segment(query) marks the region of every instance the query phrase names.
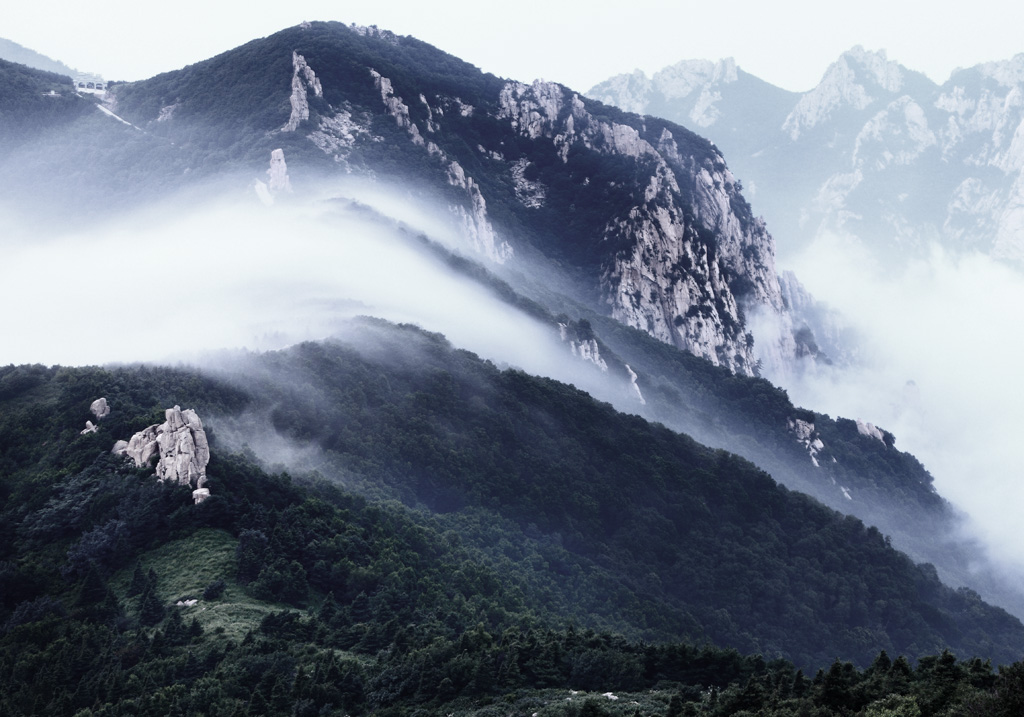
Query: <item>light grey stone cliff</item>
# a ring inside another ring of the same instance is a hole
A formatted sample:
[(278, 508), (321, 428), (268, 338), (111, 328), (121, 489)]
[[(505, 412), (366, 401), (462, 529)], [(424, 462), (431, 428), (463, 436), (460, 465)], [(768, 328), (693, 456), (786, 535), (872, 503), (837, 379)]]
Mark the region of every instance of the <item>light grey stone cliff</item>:
[(644, 201), (604, 227), (605, 239), (631, 248), (610, 259), (601, 281), (604, 297), (614, 318), (731, 370), (752, 375), (757, 371), (757, 356), (745, 324), (744, 312), (766, 312), (775, 318), (776, 335), (763, 337), (771, 353), (786, 356), (794, 354), (792, 323), (782, 297), (774, 262), (774, 243), (763, 222), (737, 213), (735, 207), (742, 203), (737, 183), (717, 151), (699, 159), (681, 150), (669, 129), (649, 141), (635, 127), (594, 117), (580, 97), (557, 84), (537, 81), (530, 85), (509, 81), (500, 93), (498, 118), (508, 120), (513, 128), (530, 139), (550, 138), (564, 162), (575, 144), (597, 152), (635, 158), (646, 173)]
[(308, 96), (311, 91), (315, 97), (323, 97), (322, 86), (313, 69), (309, 67), (303, 56), (293, 51), (293, 75), (291, 84), (292, 90), (290, 97), (291, 113), (288, 121), (280, 130), (287, 132), (295, 131), (303, 121), (309, 119), (309, 105)]

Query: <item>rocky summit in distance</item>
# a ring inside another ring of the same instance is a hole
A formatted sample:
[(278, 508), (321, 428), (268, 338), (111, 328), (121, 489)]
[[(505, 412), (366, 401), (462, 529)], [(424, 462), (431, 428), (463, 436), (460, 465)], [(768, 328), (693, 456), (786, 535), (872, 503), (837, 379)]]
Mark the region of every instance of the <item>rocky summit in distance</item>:
[(716, 142), (750, 191), (750, 199), (784, 243), (781, 250), (787, 256), (827, 232), (855, 239), (870, 247), (882, 265), (920, 255), (935, 241), (949, 250), (977, 250), (1018, 266), (1024, 263), (1024, 109), (1024, 55), (958, 70), (941, 86), (879, 53), (856, 47), (842, 54), (826, 71), (818, 85), (804, 93), (792, 93), (759, 81), (728, 62), (684, 61), (647, 77), (641, 72), (610, 78), (587, 91), (588, 96), (635, 112), (660, 115), (696, 129)]

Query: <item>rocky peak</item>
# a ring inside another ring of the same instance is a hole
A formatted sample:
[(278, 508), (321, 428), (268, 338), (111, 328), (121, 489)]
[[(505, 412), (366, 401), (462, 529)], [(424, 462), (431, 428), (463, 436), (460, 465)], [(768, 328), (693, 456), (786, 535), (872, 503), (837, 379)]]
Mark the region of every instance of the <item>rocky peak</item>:
[(725, 84), (736, 82), (738, 78), (738, 68), (733, 58), (726, 58), (715, 62), (704, 60), (685, 60), (665, 68), (655, 73), (652, 80), (654, 85), (666, 99), (674, 99), (686, 97), (698, 90), (704, 91), (712, 84), (718, 83)]
[(881, 96), (894, 94), (902, 88), (905, 72), (899, 64), (888, 60), (884, 51), (870, 52), (858, 46), (844, 54), (827, 69), (820, 83), (811, 91), (803, 95), (784, 123), (782, 129), (787, 132), (792, 140), (796, 140), (806, 131), (824, 122), (842, 107), (851, 107), (856, 110), (864, 110)]
[(685, 60), (660, 70), (649, 79), (641, 70), (616, 76), (597, 85), (586, 93), (589, 97), (638, 114), (646, 114), (655, 98), (670, 102), (690, 98), (695, 95), (693, 105), (689, 112), (690, 118), (697, 126), (709, 126), (719, 116), (714, 106), (722, 97), (719, 86), (738, 81), (738, 68), (733, 58), (727, 58), (715, 62), (704, 60)]
[(1003, 87), (1012, 88), (1024, 85), (1024, 53), (1020, 53), (1009, 60), (985, 63), (976, 67), (982, 76), (993, 80)]
[(892, 93), (898, 92), (902, 88), (905, 74), (904, 68), (896, 62), (888, 60), (885, 50), (869, 51), (858, 45), (843, 54), (837, 64), (842, 63), (854, 69), (862, 83), (875, 85), (887, 92)]
[(650, 97), (655, 84), (650, 80), (643, 71), (636, 69), (633, 73), (617, 75), (595, 86), (586, 95), (603, 103), (615, 105), (624, 110), (638, 114), (645, 114), (650, 103)]

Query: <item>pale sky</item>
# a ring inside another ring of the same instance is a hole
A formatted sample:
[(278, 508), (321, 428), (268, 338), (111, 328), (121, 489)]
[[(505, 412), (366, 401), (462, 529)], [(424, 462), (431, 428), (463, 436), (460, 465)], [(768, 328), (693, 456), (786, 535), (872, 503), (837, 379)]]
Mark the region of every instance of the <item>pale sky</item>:
[(787, 90), (810, 90), (840, 53), (858, 44), (870, 50), (885, 50), (889, 58), (942, 83), (954, 68), (1010, 58), (1024, 51), (1024, 3), (1001, 0), (910, 2), (906, 0), (859, 0), (841, 5), (817, 0), (710, 0), (670, 2), (659, 0), (564, 2), (560, 0), (523, 0), (513, 3), (490, 3), (479, 0), (370, 0), (358, 3), (341, 0), (308, 0), (300, 3), (208, 0), (144, 3), (137, 0), (36, 0), (22, 3), (4, 2), (0, 14), (0, 35), (83, 71), (98, 72), (109, 80), (136, 80), (188, 65), (305, 20), (333, 20), (377, 25), (403, 35), (412, 35), (501, 77), (526, 81), (541, 77), (583, 91), (611, 76), (639, 68), (648, 74), (684, 59), (735, 58), (741, 68)]

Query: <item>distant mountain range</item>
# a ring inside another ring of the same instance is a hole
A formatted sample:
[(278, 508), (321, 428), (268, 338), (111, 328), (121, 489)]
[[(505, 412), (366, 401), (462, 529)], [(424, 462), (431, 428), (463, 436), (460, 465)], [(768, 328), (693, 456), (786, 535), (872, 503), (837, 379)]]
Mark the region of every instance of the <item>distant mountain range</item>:
[(641, 72), (611, 78), (590, 89), (587, 96), (642, 114), (666, 117), (707, 135), (724, 151), (735, 174), (742, 179), (757, 213), (765, 216), (775, 235), (783, 240), (782, 254), (794, 253), (825, 232), (856, 239), (874, 251), (881, 265), (921, 254), (932, 241), (952, 250), (978, 250), (1019, 266), (1024, 257), (1024, 102), (1024, 56), (956, 71), (942, 86), (888, 59), (884, 52), (870, 52), (858, 47), (845, 53), (827, 69), (819, 85), (806, 93), (793, 93), (774, 87), (739, 69), (733, 61), (684, 61), (648, 76)]
[(48, 72), (72, 77), (77, 71), (62, 62), (52, 59), (33, 50), (24, 47), (17, 43), (0, 37), (0, 59), (5, 60)]

